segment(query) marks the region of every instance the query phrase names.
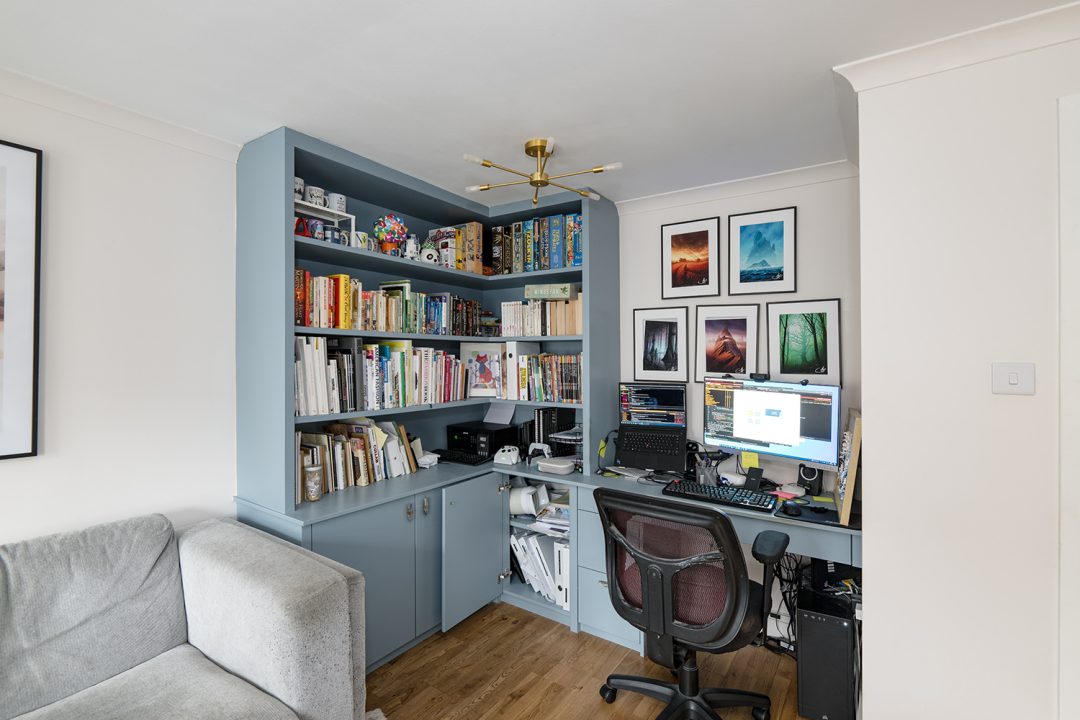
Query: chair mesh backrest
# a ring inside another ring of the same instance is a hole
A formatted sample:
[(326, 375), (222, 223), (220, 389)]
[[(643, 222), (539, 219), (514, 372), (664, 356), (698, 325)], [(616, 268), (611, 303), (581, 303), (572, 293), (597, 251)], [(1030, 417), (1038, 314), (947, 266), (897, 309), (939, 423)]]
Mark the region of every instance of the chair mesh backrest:
[[(722, 552), (711, 532), (705, 528), (615, 509), (611, 514), (612, 521), (633, 549), (665, 560), (680, 560), (710, 553)], [(727, 567), (722, 560), (692, 565), (676, 573), (672, 580), (672, 614), (678, 622), (694, 626), (703, 626), (715, 621), (723, 614), (727, 600)], [(618, 587), (625, 601), (637, 610), (643, 605), (641, 576), (638, 564), (622, 546), (616, 546), (616, 562)]]

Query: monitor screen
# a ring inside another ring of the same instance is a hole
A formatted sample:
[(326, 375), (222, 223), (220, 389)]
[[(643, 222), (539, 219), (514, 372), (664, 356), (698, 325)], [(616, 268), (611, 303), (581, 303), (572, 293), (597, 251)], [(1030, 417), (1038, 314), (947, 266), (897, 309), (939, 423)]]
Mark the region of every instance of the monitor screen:
[(706, 378), (704, 392), (704, 441), (706, 445), (733, 451), (752, 451), (800, 461), (824, 465), (836, 465), (838, 460), (840, 400), (840, 387), (718, 378)]
[(685, 385), (657, 383), (621, 383), (620, 388), (620, 423), (641, 426), (666, 426), (677, 427), (686, 425), (686, 390)]

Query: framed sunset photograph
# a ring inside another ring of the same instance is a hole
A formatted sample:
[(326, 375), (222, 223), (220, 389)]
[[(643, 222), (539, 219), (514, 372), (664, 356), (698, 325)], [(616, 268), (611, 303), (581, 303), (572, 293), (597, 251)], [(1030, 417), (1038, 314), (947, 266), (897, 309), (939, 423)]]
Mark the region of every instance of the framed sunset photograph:
[(729, 305), (697, 306), (696, 311), (696, 347), (695, 382), (704, 382), (707, 377), (718, 377), (729, 375), (736, 378), (745, 379), (757, 371), (759, 315), (759, 304), (747, 305)]
[(783, 293), (796, 291), (796, 207), (732, 215), (728, 218), (729, 270), (728, 295)]
[(801, 382), (805, 380), (815, 384), (841, 385), (840, 299), (767, 303), (769, 373), (771, 380), (785, 382)]
[(663, 299), (718, 295), (720, 291), (719, 264), (719, 217), (661, 225), (661, 286)]

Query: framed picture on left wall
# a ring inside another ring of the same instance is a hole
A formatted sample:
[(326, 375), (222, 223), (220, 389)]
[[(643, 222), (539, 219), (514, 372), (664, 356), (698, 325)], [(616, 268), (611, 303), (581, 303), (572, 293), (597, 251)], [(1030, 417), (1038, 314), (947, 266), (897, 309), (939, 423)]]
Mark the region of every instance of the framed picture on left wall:
[(0, 459), (37, 455), (37, 373), (42, 151), (0, 140)]
[(684, 306), (634, 309), (634, 380), (639, 381), (660, 381), (687, 382), (689, 375), (689, 363), (687, 329), (688, 308)]

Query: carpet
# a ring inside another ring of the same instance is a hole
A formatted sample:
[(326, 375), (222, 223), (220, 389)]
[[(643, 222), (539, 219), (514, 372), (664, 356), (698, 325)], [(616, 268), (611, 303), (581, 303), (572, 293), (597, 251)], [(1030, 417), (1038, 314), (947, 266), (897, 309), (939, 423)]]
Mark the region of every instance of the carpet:
[(388, 720), (384, 714), (381, 710), (375, 710), (373, 711), (369, 711), (366, 716), (367, 720)]

